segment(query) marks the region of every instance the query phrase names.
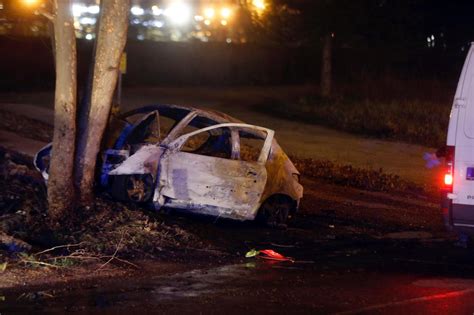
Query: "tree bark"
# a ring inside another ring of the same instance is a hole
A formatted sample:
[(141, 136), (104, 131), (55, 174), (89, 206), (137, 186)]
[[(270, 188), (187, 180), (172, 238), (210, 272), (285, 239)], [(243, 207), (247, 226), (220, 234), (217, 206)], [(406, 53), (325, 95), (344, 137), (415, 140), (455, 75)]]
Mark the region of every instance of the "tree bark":
[(83, 133), (79, 136), (76, 171), (76, 181), (79, 191), (80, 201), (82, 205), (86, 205), (90, 204), (93, 198), (93, 188), (97, 156), (98, 155), (103, 134), (107, 124), (111, 108), (114, 90), (116, 86), (119, 67), (120, 58), (126, 43), (128, 22), (129, 0), (102, 0), (101, 10), (102, 9), (97, 41), (91, 98), (91, 106), (88, 115), (88, 122)]
[(73, 181), (76, 120), (76, 66), (77, 62), (76, 57), (76, 42), (71, 11), (71, 4), (70, 0), (56, 0), (54, 4), (55, 17), (54, 18), (54, 44), (56, 72), (54, 118), (53, 147), (51, 157), (49, 174), (48, 191), (49, 214), (52, 222), (57, 222), (71, 209), (74, 203), (74, 190)]
[(327, 98), (331, 96), (332, 84), (332, 35), (329, 33), (324, 36), (323, 41), (322, 57), (321, 68), (321, 97)]

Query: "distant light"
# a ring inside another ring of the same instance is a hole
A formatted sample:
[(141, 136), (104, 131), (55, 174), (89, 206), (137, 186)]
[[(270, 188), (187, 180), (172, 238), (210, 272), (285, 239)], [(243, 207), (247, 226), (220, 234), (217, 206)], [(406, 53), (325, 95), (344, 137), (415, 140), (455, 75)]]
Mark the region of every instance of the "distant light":
[(156, 21), (156, 20), (152, 22), (152, 25), (155, 27), (160, 28), (164, 26), (164, 22), (160, 21)]
[(430, 43), (431, 42), (431, 38), (429, 37), (427, 37), (427, 42)]
[(165, 15), (174, 23), (180, 25), (182, 25), (186, 23), (190, 20), (191, 14), (191, 10), (190, 6), (184, 3), (180, 2), (173, 2), (164, 12)]
[(21, 1), (24, 5), (29, 6), (37, 6), (35, 5), (39, 4), (39, 0), (23, 0)]
[(137, 37), (138, 40), (144, 40), (145, 38), (146, 37), (142, 34), (138, 34)]
[(92, 25), (96, 24), (96, 18), (84, 17), (80, 19), (79, 22), (84, 25)]
[(72, 10), (73, 16), (78, 17), (82, 15), (84, 13), (88, 12), (88, 8), (83, 4), (74, 3), (72, 6)]
[(93, 39), (93, 35), (89, 33), (87, 35), (86, 33), (85, 39), (88, 40), (92, 40)]
[(431, 40), (434, 41), (435, 39), (434, 35), (431, 35)]
[(205, 25), (209, 26), (211, 23), (211, 21), (206, 19), (204, 22)]
[(258, 10), (262, 11), (265, 10), (266, 6), (266, 4), (264, 0), (253, 0), (252, 2), (253, 6), (255, 6)]
[(225, 7), (221, 9), (221, 15), (224, 19), (228, 19), (231, 15), (232, 11), (231, 13), (231, 10), (228, 8)]
[(2, 10), (4, 8), (3, 3), (0, 3), (0, 10)]
[(90, 14), (98, 14), (100, 11), (100, 7), (97, 5), (91, 5), (93, 6), (89, 6), (87, 10)]
[(138, 6), (132, 6), (130, 10), (130, 11), (133, 15), (140, 16), (144, 14), (144, 9), (142, 7)]
[(214, 17), (215, 13), (215, 12), (214, 8), (206, 8), (204, 11), (204, 16), (209, 19), (212, 19)]
[(232, 43), (232, 39), (228, 38), (227, 37), (226, 41), (228, 44)]
[(163, 10), (158, 7), (159, 6), (153, 5), (152, 7), (152, 11), (153, 15), (159, 16), (159, 15), (163, 14)]
[(196, 15), (195, 17), (194, 15), (194, 19), (197, 21), (203, 21), (204, 19), (204, 17), (200, 15)]
[(228, 23), (226, 20), (221, 20), (221, 25), (226, 26)]

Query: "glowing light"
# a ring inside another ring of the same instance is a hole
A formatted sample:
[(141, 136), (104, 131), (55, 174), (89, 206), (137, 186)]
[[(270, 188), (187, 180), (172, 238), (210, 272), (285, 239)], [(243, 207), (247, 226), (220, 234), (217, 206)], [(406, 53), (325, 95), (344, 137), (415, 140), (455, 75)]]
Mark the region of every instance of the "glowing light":
[(257, 10), (261, 11), (265, 10), (266, 6), (266, 4), (264, 0), (253, 0), (252, 2), (253, 6), (255, 6)]
[(228, 43), (228, 44), (232, 43), (232, 39), (228, 38), (226, 39), (226, 43)]
[(154, 27), (160, 28), (164, 26), (164, 23), (161, 21), (153, 21), (152, 24)]
[(205, 25), (209, 26), (211, 23), (211, 21), (209, 20), (205, 20), (204, 23)]
[(203, 21), (204, 19), (204, 17), (200, 15), (196, 15), (195, 17), (194, 15), (194, 19), (197, 21)]
[(93, 6), (89, 6), (87, 10), (90, 14), (98, 14), (100, 11), (100, 7), (97, 5), (91, 5)]
[(221, 20), (221, 25), (226, 26), (228, 23), (226, 20)]
[(92, 40), (93, 39), (93, 35), (89, 33), (90, 34), (86, 34), (85, 39), (88, 40)]
[(444, 179), (444, 181), (445, 185), (449, 186), (453, 184), (453, 178), (452, 174), (445, 174)]
[(190, 20), (191, 14), (191, 10), (190, 6), (184, 3), (180, 2), (173, 2), (164, 12), (164, 14), (175, 24), (182, 25), (186, 23)]
[(231, 15), (232, 11), (231, 13), (231, 10), (228, 8), (225, 7), (221, 9), (221, 15), (224, 19), (228, 19)]
[(22, 0), (22, 3), (27, 6), (35, 6), (39, 4), (39, 0)]
[(139, 16), (144, 14), (144, 9), (138, 6), (132, 6), (130, 10), (130, 12), (134, 15)]
[(96, 24), (96, 20), (97, 19), (88, 17), (84, 17), (80, 19), (79, 22), (84, 25), (92, 25)]
[(88, 8), (83, 4), (74, 3), (72, 6), (72, 10), (73, 16), (78, 17), (82, 15), (84, 13), (88, 12)]
[(204, 11), (204, 16), (209, 19), (212, 19), (214, 17), (215, 13), (215, 12), (214, 8), (206, 8)]
[(152, 9), (153, 16), (154, 15), (158, 16), (162, 14), (163, 14), (163, 10), (158, 7), (159, 6), (153, 5), (151, 9)]

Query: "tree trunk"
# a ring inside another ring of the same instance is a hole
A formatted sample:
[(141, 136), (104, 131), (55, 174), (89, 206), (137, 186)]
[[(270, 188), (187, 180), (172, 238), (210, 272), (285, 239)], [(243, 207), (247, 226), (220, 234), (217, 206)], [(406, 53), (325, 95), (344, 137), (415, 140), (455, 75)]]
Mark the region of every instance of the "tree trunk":
[(327, 98), (331, 96), (332, 82), (332, 35), (329, 33), (324, 36), (323, 41), (322, 59), (321, 66), (321, 97)]
[(54, 32), (56, 75), (54, 118), (53, 146), (50, 164), (48, 188), (48, 194), (49, 212), (52, 222), (56, 222), (62, 218), (71, 208), (74, 203), (73, 170), (74, 172), (74, 150), (76, 123), (76, 42), (71, 11), (71, 4), (70, 0), (57, 0), (54, 4), (55, 8), (54, 27)]
[(116, 86), (119, 67), (120, 58), (126, 43), (128, 22), (129, 0), (102, 0), (101, 10), (102, 9), (97, 41), (91, 98), (91, 106), (88, 116), (88, 122), (83, 134), (79, 135), (79, 139), (77, 157), (76, 180), (79, 191), (80, 201), (82, 205), (87, 205), (91, 203), (93, 196), (93, 187), (97, 156), (99, 152), (102, 137), (108, 121), (114, 92)]

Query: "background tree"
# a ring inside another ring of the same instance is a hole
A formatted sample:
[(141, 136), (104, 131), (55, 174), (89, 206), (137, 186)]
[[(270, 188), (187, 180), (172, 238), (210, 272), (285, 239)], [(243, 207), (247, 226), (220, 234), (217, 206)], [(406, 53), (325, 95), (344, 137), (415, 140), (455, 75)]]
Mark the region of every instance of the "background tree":
[[(420, 26), (422, 14), (432, 2), (428, 0), (413, 0), (407, 1), (387, 0), (267, 0), (268, 9), (262, 14), (252, 16), (252, 26), (253, 30), (249, 32), (254, 36), (253, 40), (258, 42), (265, 41), (287, 45), (296, 45), (310, 49), (319, 48), (321, 58), (320, 69), (320, 94), (324, 97), (330, 97), (332, 92), (333, 49), (337, 49), (342, 46), (347, 47), (369, 48), (381, 46), (406, 47), (414, 43), (421, 44), (424, 37), (424, 29)], [(245, 1), (246, 6), (252, 5), (251, 1)]]

